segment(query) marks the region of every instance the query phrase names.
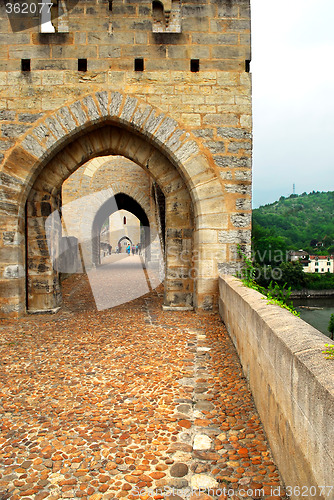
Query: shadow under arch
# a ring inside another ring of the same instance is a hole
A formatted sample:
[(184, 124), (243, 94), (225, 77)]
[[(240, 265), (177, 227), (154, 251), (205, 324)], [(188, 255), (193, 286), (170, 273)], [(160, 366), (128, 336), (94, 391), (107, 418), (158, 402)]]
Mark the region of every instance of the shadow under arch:
[(120, 245), (123, 240), (128, 240), (128, 242), (129, 240), (131, 247), (133, 243), (132, 242), (131, 238), (130, 238), (127, 236), (122, 236), (118, 241), (118, 245)]
[[(124, 193), (118, 193), (101, 205), (94, 218), (92, 226), (92, 261), (95, 266), (100, 264), (100, 234), (103, 223), (112, 214), (119, 210), (126, 210), (137, 217), (144, 228), (145, 239), (143, 244), (145, 248), (147, 247), (149, 253), (150, 235), (150, 224), (146, 213), (140, 204), (132, 197)], [(145, 260), (151, 259), (149, 254), (145, 256)], [(126, 238), (131, 241), (130, 237), (125, 236), (121, 239)]]

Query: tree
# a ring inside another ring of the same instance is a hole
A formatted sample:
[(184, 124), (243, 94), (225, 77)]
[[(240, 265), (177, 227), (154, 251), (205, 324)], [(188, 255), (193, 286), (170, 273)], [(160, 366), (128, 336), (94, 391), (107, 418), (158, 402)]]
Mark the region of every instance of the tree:
[(330, 336), (331, 339), (334, 340), (334, 314), (331, 314), (331, 315), (328, 327), (328, 331), (329, 331), (331, 335)]
[(303, 270), (303, 266), (299, 260), (298, 261), (288, 262), (283, 262), (280, 266), (281, 272), (282, 270), (281, 283), (285, 283), (293, 289), (300, 289), (305, 287), (305, 274)]

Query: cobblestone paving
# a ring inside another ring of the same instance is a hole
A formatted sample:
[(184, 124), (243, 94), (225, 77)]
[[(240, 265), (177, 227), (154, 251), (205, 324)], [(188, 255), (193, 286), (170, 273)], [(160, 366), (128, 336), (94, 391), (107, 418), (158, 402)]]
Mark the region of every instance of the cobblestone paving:
[(279, 499), (286, 498), (262, 428), (233, 346), (218, 316), (183, 312), (161, 311), (161, 290), (112, 309), (97, 312), (86, 277), (75, 275), (64, 282), (65, 307), (56, 315), (29, 316), (18, 321), (3, 320), (0, 329), (0, 399), (1, 403), (0, 466), (0, 500), (34, 500), (68, 498), (97, 500), (122, 498), (147, 500), (152, 498), (173, 500), (250, 499), (256, 498)]

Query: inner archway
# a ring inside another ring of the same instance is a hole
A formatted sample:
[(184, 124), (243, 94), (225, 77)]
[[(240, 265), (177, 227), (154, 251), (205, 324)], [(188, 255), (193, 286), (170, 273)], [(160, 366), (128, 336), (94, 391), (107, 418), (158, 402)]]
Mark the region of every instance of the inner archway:
[[(165, 196), (166, 208), (166, 241), (165, 264), (166, 271), (165, 286), (165, 306), (192, 307), (194, 286), (191, 274), (192, 258), (193, 213), (191, 199), (184, 182), (175, 168), (162, 154), (150, 147), (139, 137), (123, 129), (107, 126), (89, 133), (70, 144), (51, 160), (45, 167), (34, 183), (27, 201), (28, 232), (27, 237), (27, 278), (28, 288), (27, 307), (30, 312), (59, 308), (62, 302), (58, 271), (53, 268), (48, 252), (47, 241), (42, 221), (54, 211), (61, 208), (61, 185), (65, 177), (89, 159), (100, 154), (120, 154), (147, 168), (154, 179), (159, 180), (159, 184)], [(146, 228), (148, 242), (150, 238), (149, 229), (149, 222), (145, 213), (138, 203), (128, 195), (119, 192), (115, 197), (109, 197), (100, 207), (93, 223), (92, 241), (96, 241), (95, 250), (95, 262), (98, 263), (97, 243), (102, 224), (108, 215), (114, 211), (115, 207), (129, 209), (136, 214)], [(108, 149), (102, 148), (101, 139), (106, 133), (111, 141)], [(88, 154), (82, 154), (82, 144), (95, 144), (98, 149), (90, 148)], [(90, 222), (87, 217), (87, 228)], [(73, 154), (80, 151), (80, 155)]]
[(124, 236), (120, 238), (117, 243), (117, 247), (119, 250), (120, 251), (117, 253), (122, 253), (124, 249), (124, 246), (130, 245), (131, 246), (133, 245), (132, 241), (128, 236)]
[[(139, 203), (132, 197), (124, 193), (119, 193), (105, 202), (96, 213), (92, 226), (92, 261), (95, 266), (100, 264), (100, 236), (102, 225), (106, 219), (117, 212), (117, 211), (124, 210), (131, 213), (138, 218), (143, 229), (144, 236), (141, 242), (144, 251), (145, 248), (145, 261), (150, 261), (150, 247), (151, 239), (150, 222), (145, 212)], [(132, 241), (132, 239), (128, 238), (132, 245), (139, 242)]]

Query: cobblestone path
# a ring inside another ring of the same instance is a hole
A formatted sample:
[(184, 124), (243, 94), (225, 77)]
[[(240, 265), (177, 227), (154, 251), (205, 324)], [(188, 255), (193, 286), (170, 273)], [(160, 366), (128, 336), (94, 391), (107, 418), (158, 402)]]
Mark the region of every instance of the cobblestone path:
[(66, 280), (63, 288), (66, 305), (58, 314), (25, 317), (19, 321), (2, 320), (0, 330), (0, 400), (1, 404), (0, 445), (0, 500), (34, 500), (68, 498), (97, 500), (122, 498), (135, 499), (219, 499), (277, 499), (286, 498), (249, 390), (232, 343), (217, 315), (162, 311), (160, 290), (111, 309), (97, 312), (86, 277), (76, 275)]

